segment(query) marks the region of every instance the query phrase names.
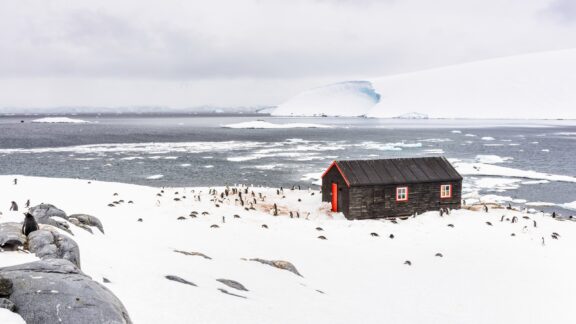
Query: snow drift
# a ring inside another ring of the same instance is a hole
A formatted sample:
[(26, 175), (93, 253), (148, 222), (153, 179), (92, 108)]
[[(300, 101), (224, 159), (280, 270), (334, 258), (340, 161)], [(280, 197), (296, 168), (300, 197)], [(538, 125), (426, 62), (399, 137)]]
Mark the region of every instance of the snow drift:
[[(274, 115), (322, 115), (363, 116), (389, 118), (416, 111), (434, 118), (522, 118), (531, 119), (576, 118), (576, 49), (546, 52), (486, 60), (369, 80), (363, 83), (359, 82), (352, 83), (365, 86), (350, 87), (340, 90), (338, 84), (305, 92), (279, 106)], [(365, 89), (372, 89), (371, 100), (342, 100), (341, 97), (352, 98), (365, 98)], [(350, 84), (345, 82), (340, 85)]]

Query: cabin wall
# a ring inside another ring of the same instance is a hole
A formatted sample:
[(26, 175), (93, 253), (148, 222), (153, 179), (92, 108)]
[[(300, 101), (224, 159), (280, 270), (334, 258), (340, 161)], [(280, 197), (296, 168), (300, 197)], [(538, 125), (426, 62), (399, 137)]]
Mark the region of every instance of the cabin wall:
[[(345, 215), (349, 219), (364, 219), (390, 217), (406, 216), (442, 208), (457, 209), (461, 208), (461, 199), (462, 181), (457, 181), (426, 183), (420, 183), (404, 185), (358, 186), (350, 188), (350, 198), (349, 213)], [(408, 201), (400, 202), (396, 202), (396, 188), (405, 186), (408, 187), (409, 194)], [(452, 184), (452, 197), (445, 199), (440, 198), (440, 186), (444, 184)]]
[(349, 189), (343, 177), (338, 170), (338, 168), (334, 166), (326, 173), (322, 179), (322, 202), (331, 202), (332, 196), (332, 183), (337, 183), (338, 187), (339, 194), (338, 201), (338, 210), (348, 216), (350, 202)]

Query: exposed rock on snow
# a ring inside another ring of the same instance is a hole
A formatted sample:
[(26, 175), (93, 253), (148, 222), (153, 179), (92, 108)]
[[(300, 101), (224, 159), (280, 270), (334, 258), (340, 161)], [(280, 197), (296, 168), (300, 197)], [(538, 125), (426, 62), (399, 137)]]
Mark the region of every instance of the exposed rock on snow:
[(118, 298), (104, 286), (92, 280), (67, 260), (59, 259), (32, 262), (10, 267), (0, 268), (0, 275), (12, 280), (14, 287), (10, 300), (16, 305), (17, 311), (28, 324), (65, 323), (120, 323), (128, 324), (132, 323), (126, 310)]
[(239, 295), (232, 293), (231, 293), (224, 289), (220, 288), (218, 288), (219, 291), (225, 294), (230, 295), (232, 296), (246, 299), (246, 297), (244, 296)]
[(227, 279), (216, 279), (217, 281), (222, 283), (232, 288), (243, 291), (248, 291), (242, 284), (236, 281)]
[(78, 244), (70, 238), (57, 232), (57, 231), (44, 228), (33, 232), (28, 236), (29, 242), (29, 251), (36, 254), (36, 256), (44, 260), (51, 259), (64, 259), (70, 261), (80, 269), (80, 254)]
[(23, 246), (26, 241), (26, 237), (22, 233), (22, 224), (17, 223), (13, 222), (7, 223), (0, 223), (0, 248), (4, 250), (17, 250), (18, 248)]
[(249, 261), (254, 261), (274, 267), (280, 269), (289, 271), (299, 276), (302, 276), (293, 264), (287, 261), (277, 260), (271, 260), (271, 261), (258, 258), (251, 258), (253, 259), (249, 259)]
[(75, 119), (66, 117), (45, 117), (47, 118), (42, 118), (33, 120), (32, 123), (58, 123), (77, 124), (86, 124), (91, 123), (91, 122), (79, 119)]
[(319, 124), (298, 123), (294, 123), (276, 124), (268, 122), (261, 120), (245, 122), (225, 125), (221, 126), (224, 128), (243, 129), (279, 129), (302, 128), (332, 128), (332, 126)]
[[(62, 210), (50, 204), (41, 204), (30, 208), (30, 212), (35, 218), (38, 223), (50, 225), (63, 230), (73, 235), (73, 233), (67, 221), (91, 233), (92, 233), (92, 229), (89, 227), (97, 227), (103, 234), (104, 232), (103, 225), (97, 217), (85, 214), (74, 214), (69, 216)], [(64, 220), (63, 222), (58, 220), (55, 218), (60, 218)]]
[[(104, 234), (104, 231), (103, 226), (101, 222), (97, 217), (85, 214), (73, 214), (69, 216), (68, 220), (76, 225), (85, 229), (89, 231), (90, 232), (92, 232), (89, 226), (96, 227), (100, 230), (100, 232)], [(78, 223), (81, 225), (76, 224)]]
[(69, 227), (68, 223), (64, 221), (59, 221), (54, 218), (61, 218), (66, 221), (68, 218), (65, 212), (50, 204), (41, 204), (30, 208), (29, 211), (35, 218), (39, 224), (45, 224), (53, 226), (63, 230), (71, 234), (73, 234)]
[(165, 278), (169, 280), (174, 281), (185, 284), (197, 287), (197, 285), (178, 276), (172, 275), (166, 275)]
[(202, 253), (198, 252), (190, 252), (178, 250), (174, 250), (174, 252), (190, 256), (200, 256), (206, 259), (207, 259), (211, 260), (212, 258)]

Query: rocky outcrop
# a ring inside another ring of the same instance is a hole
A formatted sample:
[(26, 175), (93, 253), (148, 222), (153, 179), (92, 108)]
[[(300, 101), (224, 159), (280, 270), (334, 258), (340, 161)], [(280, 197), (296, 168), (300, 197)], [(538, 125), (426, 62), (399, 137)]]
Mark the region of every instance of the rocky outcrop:
[(217, 279), (215, 280), (229, 287), (242, 291), (248, 291), (242, 284), (236, 281), (228, 279)]
[(253, 259), (248, 259), (248, 261), (254, 261), (274, 267), (280, 269), (289, 271), (299, 276), (302, 276), (293, 264), (287, 261), (277, 260), (266, 260), (258, 258), (251, 258)]
[(17, 311), (28, 324), (63, 323), (94, 323), (127, 324), (132, 323), (126, 309), (118, 298), (104, 286), (90, 278), (71, 262), (63, 259), (49, 259), (8, 267), (0, 268), (0, 276), (10, 280), (13, 284), (13, 290), (10, 299), (16, 307)]
[(93, 234), (92, 227), (97, 227), (103, 234), (104, 232), (103, 225), (97, 217), (85, 214), (78, 214), (68, 215), (62, 210), (50, 204), (41, 204), (30, 208), (29, 211), (35, 218), (39, 224), (45, 224), (53, 226), (65, 231), (73, 235), (73, 233), (68, 222), (69, 222)]
[[(34, 217), (39, 224), (45, 224), (53, 226), (63, 230), (73, 235), (72, 231), (70, 230), (69, 225), (66, 221), (69, 219), (65, 212), (51, 204), (41, 204), (30, 208), (29, 211)], [(57, 220), (57, 218), (60, 218), (64, 221)]]
[(54, 230), (44, 228), (30, 233), (28, 237), (29, 240), (28, 245), (30, 252), (35, 253), (37, 257), (44, 260), (53, 259), (64, 259), (70, 261), (80, 269), (80, 254), (78, 244), (70, 238)]
[(0, 250), (8, 250), (12, 251), (24, 246), (27, 237), (22, 234), (22, 224), (11, 222), (6, 223), (0, 223)]
[(100, 232), (104, 234), (104, 230), (103, 226), (101, 222), (97, 217), (85, 214), (73, 214), (69, 216), (68, 220), (78, 226), (85, 229), (90, 232), (92, 233), (92, 231), (90, 227), (97, 227), (100, 231)]
[(169, 280), (185, 284), (193, 286), (197, 286), (197, 285), (178, 276), (172, 275), (166, 275), (165, 278)]

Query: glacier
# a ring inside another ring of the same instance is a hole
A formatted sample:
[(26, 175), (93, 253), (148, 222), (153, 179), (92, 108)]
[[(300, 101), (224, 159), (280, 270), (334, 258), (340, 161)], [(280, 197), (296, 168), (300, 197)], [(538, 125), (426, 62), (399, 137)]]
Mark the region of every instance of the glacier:
[(367, 81), (345, 81), (324, 86), (305, 91), (278, 106), (278, 107), (270, 113), (274, 116), (338, 116), (353, 117), (365, 115), (380, 101), (380, 96), (375, 90), (371, 82)]
[(380, 118), (392, 118), (400, 116), (408, 116), (414, 112), (434, 118), (512, 119), (576, 119), (576, 49), (570, 49), (519, 55), (473, 62), (403, 74), (365, 80), (339, 83), (306, 91), (278, 106), (272, 114), (288, 116), (362, 116)]

